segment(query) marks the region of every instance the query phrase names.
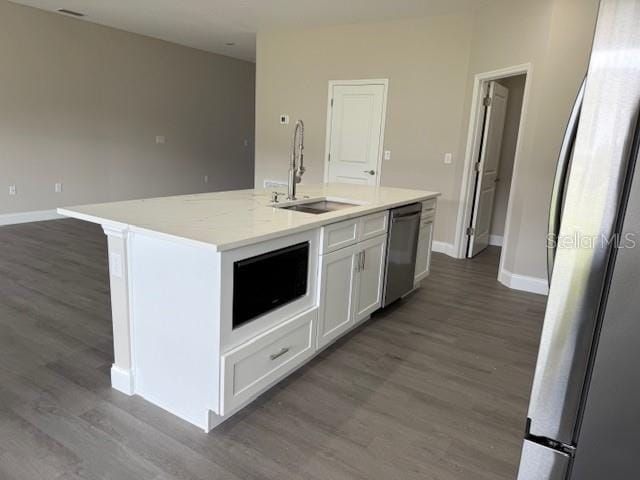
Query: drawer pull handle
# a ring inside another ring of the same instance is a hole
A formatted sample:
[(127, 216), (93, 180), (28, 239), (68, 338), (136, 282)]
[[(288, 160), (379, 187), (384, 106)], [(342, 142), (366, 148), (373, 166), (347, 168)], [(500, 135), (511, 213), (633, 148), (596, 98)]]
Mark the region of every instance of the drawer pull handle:
[(284, 355), (289, 352), (290, 348), (288, 347), (284, 347), (286, 348), (282, 348), (278, 353), (272, 354), (270, 355), (270, 359), (273, 360), (275, 360), (280, 357)]

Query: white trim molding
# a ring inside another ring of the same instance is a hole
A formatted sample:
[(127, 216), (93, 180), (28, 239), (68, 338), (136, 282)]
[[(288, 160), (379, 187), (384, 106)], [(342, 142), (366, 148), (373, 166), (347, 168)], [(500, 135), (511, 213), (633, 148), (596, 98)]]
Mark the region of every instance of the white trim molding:
[(118, 367), (114, 364), (111, 368), (111, 380), (112, 388), (130, 396), (134, 394), (134, 381), (132, 372)]
[(454, 258), (456, 258), (456, 250), (454, 245), (449, 243), (438, 241), (432, 241), (432, 252), (442, 253)]
[(32, 211), (0, 215), (0, 226), (26, 223), (61, 219), (63, 216), (57, 213), (55, 209), (51, 210)]
[(490, 235), (489, 238), (489, 245), (493, 246), (497, 246), (501, 247), (503, 244), (503, 236), (501, 235)]
[(541, 278), (516, 274), (513, 273), (505, 269), (502, 269), (499, 274), (499, 282), (509, 288), (526, 292), (544, 295), (548, 295), (549, 291), (548, 282), (546, 278)]

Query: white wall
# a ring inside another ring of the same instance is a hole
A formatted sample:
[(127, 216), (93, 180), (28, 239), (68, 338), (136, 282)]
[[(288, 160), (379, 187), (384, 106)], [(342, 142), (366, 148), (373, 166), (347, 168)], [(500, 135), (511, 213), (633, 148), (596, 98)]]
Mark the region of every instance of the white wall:
[[(0, 214), (50, 209), (64, 205), (225, 189), (244, 188), (253, 186), (254, 85), (255, 79), (254, 64), (100, 26), (0, 0)], [(55, 182), (63, 182), (63, 193), (54, 194)], [(10, 183), (17, 186), (17, 196), (7, 195)], [(166, 136), (166, 144), (159, 145), (154, 142), (157, 135)], [(204, 184), (203, 175), (209, 175), (209, 184)]]
[[(526, 276), (545, 278), (545, 242), (546, 218), (556, 159), (565, 125), (575, 93), (586, 70), (596, 16), (598, 0), (494, 0), (476, 14), (464, 14), (371, 24), (258, 34), (256, 102), (256, 184), (266, 178), (285, 179), (291, 130), (278, 124), (278, 114), (287, 113), (306, 122), (308, 172), (305, 176), (305, 182), (322, 182), (326, 120), (327, 82), (331, 79), (390, 78), (385, 149), (392, 150), (393, 160), (383, 163), (382, 184), (442, 191), (435, 232), (435, 240), (449, 244), (455, 243), (458, 211), (474, 75), (480, 73), (530, 62), (533, 66), (528, 116), (522, 127), (523, 140), (510, 235), (513, 246), (505, 264), (511, 272)], [(454, 153), (454, 165), (444, 165), (443, 159), (445, 152)]]
[(499, 180), (497, 184), (490, 231), (492, 237), (503, 237), (515, 156), (525, 87), (526, 75), (518, 75), (498, 80), (500, 84), (509, 90), (509, 94), (505, 122), (505, 126), (502, 141), (498, 176)]

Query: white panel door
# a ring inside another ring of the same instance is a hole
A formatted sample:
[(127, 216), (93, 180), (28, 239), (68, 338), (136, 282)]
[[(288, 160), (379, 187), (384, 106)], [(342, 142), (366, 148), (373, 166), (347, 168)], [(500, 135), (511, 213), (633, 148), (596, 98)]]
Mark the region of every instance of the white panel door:
[(362, 242), (357, 245), (359, 254), (355, 256), (359, 262), (356, 301), (355, 322), (362, 320), (381, 307), (382, 299), (387, 235), (382, 235), (372, 239)]
[(333, 85), (331, 94), (332, 96), (330, 112), (328, 158), (328, 181), (332, 182), (379, 185), (379, 167), (382, 156), (382, 146), (386, 92), (386, 86), (382, 84), (372, 84), (368, 85)]
[(318, 348), (326, 345), (345, 332), (353, 325), (353, 313), (357, 271), (358, 265), (357, 261), (359, 257), (356, 253), (356, 246), (352, 246), (321, 256), (320, 305), (318, 327)]
[(508, 98), (508, 89), (495, 82), (490, 82), (489, 89), (489, 104), (486, 111), (479, 162), (477, 164), (478, 175), (476, 185), (475, 198), (467, 256), (471, 258), (489, 246), (489, 240), (493, 208), (498, 178), (498, 174)]

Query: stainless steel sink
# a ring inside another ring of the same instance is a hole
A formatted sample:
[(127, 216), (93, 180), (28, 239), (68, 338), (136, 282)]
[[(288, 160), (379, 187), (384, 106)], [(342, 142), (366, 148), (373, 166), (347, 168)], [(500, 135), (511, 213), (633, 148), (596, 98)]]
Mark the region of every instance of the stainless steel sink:
[(356, 206), (360, 206), (358, 204), (327, 200), (322, 200), (320, 201), (314, 201), (306, 203), (285, 206), (279, 207), (285, 210), (291, 210), (304, 213), (317, 214), (321, 214), (339, 210)]

